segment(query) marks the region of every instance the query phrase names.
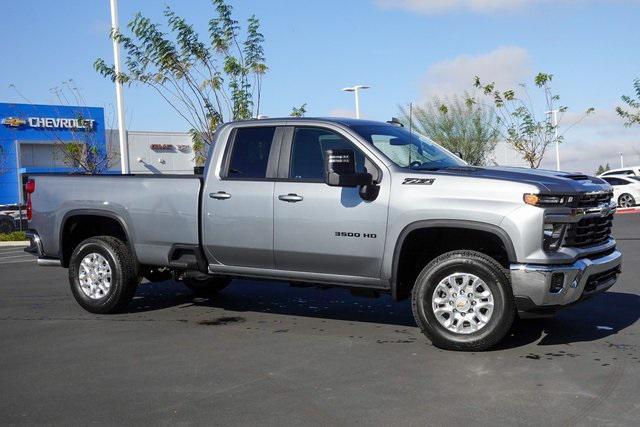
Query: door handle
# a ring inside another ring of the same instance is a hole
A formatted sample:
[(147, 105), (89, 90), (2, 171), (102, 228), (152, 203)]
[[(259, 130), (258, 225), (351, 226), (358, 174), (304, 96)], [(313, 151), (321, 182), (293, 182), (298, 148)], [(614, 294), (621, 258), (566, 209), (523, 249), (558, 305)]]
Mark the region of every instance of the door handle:
[(279, 195), (277, 199), (288, 202), (293, 202), (291, 203), (302, 201), (303, 197), (293, 193), (288, 193), (290, 194), (283, 195)]
[(221, 200), (225, 200), (231, 198), (231, 195), (223, 191), (218, 191), (220, 192), (213, 193), (209, 193), (209, 197), (215, 199)]

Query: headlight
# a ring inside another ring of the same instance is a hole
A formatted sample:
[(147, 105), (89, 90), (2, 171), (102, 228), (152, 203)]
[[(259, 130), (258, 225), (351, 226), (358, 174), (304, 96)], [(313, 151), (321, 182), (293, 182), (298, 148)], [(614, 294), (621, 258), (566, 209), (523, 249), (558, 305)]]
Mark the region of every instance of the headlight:
[(542, 207), (550, 207), (565, 206), (571, 204), (575, 198), (572, 196), (563, 195), (541, 194), (532, 194), (528, 193), (523, 195), (523, 201), (530, 205)]
[(543, 246), (545, 251), (557, 251), (560, 247), (562, 243), (567, 224), (560, 224), (548, 223), (544, 224), (543, 233)]

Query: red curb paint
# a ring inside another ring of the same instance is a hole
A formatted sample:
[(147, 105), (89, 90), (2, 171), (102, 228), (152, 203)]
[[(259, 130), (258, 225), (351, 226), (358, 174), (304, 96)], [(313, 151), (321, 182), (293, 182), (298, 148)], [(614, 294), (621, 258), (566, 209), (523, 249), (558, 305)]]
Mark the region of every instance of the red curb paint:
[(635, 214), (640, 213), (640, 208), (626, 208), (624, 209), (618, 209), (616, 213), (619, 214)]

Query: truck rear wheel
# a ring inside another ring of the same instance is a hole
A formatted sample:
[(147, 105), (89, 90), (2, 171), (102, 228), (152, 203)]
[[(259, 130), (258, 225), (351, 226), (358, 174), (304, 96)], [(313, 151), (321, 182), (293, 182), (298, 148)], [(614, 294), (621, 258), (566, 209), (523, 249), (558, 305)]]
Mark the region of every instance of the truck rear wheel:
[(473, 351), (480, 351), (488, 349), (497, 344), (511, 328), (515, 314), (515, 306), (509, 279), (500, 264), (490, 257), (478, 252), (462, 250), (445, 253), (429, 263), (422, 271), (416, 280), (412, 295), (412, 307), (415, 320), (422, 331), (437, 347), (450, 350)]
[(117, 238), (106, 236), (99, 236), (84, 240), (76, 247), (71, 256), (69, 264), (69, 279), (71, 290), (77, 302), (87, 311), (102, 314), (119, 312), (125, 308), (134, 296), (139, 280), (132, 254), (126, 244)]
[(183, 278), (183, 284), (195, 293), (203, 295), (212, 295), (217, 293), (229, 285), (231, 279), (226, 277), (216, 276), (210, 276), (203, 275), (203, 276)]

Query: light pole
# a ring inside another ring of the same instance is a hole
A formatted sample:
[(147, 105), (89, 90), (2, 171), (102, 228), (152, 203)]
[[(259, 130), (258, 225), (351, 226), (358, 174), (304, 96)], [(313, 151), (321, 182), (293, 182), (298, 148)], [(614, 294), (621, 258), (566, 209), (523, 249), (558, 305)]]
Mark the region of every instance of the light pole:
[(354, 85), (356, 86), (343, 88), (342, 91), (349, 92), (354, 92), (355, 100), (356, 118), (360, 119), (360, 111), (359, 94), (359, 90), (371, 88), (369, 86), (361, 85)]
[[(116, 86), (116, 96), (118, 127), (120, 153), (121, 173), (124, 174), (129, 174), (128, 149), (127, 137), (126, 134), (125, 127), (124, 104), (122, 90), (122, 83), (116, 78), (115, 84)], [(110, 0), (112, 34), (118, 31), (118, 9), (117, 0)], [(114, 70), (117, 77), (121, 71), (119, 45), (118, 41), (112, 37), (114, 61)]]
[(623, 153), (621, 152), (619, 153), (620, 157), (620, 160), (621, 168), (624, 168), (624, 162)]
[(551, 110), (546, 113), (552, 115), (553, 124), (554, 128), (554, 132), (556, 157), (556, 167), (557, 171), (560, 171), (560, 155), (559, 151), (558, 130), (558, 123), (557, 114), (560, 110)]

